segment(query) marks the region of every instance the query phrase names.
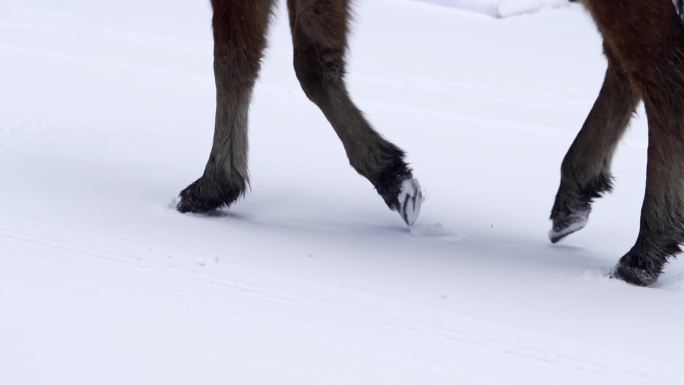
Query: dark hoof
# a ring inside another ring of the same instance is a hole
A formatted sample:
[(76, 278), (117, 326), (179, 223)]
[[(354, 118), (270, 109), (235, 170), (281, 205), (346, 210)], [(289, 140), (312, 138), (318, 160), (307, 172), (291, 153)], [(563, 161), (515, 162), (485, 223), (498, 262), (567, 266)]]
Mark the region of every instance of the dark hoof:
[(567, 236), (584, 228), (588, 222), (589, 215), (591, 210), (589, 209), (583, 209), (573, 212), (565, 213), (560, 215), (556, 218), (552, 218), (553, 226), (548, 235), (551, 242), (555, 244)]
[(374, 185), (377, 191), (390, 209), (399, 213), (403, 220), (408, 226), (412, 226), (416, 221), (420, 211), (423, 200), (420, 184), (413, 178), (411, 170), (408, 165), (404, 160), (404, 153), (399, 149), (390, 143), (386, 143), (386, 147), (382, 147), (379, 155), (385, 165), (377, 175), (373, 177), (368, 177)]
[(642, 268), (629, 266), (620, 261), (612, 276), (612, 278), (620, 279), (631, 284), (644, 287), (651, 285), (656, 282), (656, 281), (660, 273), (654, 273), (646, 269)]
[(201, 178), (193, 183), (181, 192), (179, 196), (179, 201), (175, 208), (182, 213), (196, 213), (200, 214), (209, 213), (223, 207), (229, 206), (239, 198), (244, 190), (243, 188), (234, 188), (218, 183), (208, 183), (205, 179)]

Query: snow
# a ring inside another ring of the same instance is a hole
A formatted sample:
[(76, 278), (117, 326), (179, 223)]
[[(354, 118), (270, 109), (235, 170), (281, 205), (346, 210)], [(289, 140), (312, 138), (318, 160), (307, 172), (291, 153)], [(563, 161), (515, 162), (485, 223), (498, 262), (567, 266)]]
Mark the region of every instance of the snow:
[(502, 18), (537, 12), (544, 9), (563, 6), (568, 4), (568, 0), (415, 0), (425, 2), (466, 11), (488, 14), (490, 16)]
[(0, 6), (0, 352), (0, 383), (13, 385), (232, 384), (559, 384), (684, 384), (684, 262), (674, 260), (654, 288), (636, 288), (607, 277), (636, 237), (645, 176), (646, 122), (642, 111), (635, 119), (615, 158), (616, 191), (596, 204), (587, 227), (555, 247), (545, 239), (561, 161), (600, 88), (605, 65), (596, 28), (578, 5), (507, 19), (494, 19), (411, 1), (377, 0), (357, 2), (349, 77), (352, 95), (381, 133), (405, 149), (428, 198), (412, 231), (348, 165), (342, 146), (318, 110), (304, 97), (291, 68), (291, 49), (284, 4), (280, 4), (251, 114), (251, 192), (233, 208), (211, 216), (180, 215), (170, 205), (179, 191), (200, 175), (211, 144), (214, 103), (209, 3), (165, 0), (98, 2), (82, 0), (5, 0)]

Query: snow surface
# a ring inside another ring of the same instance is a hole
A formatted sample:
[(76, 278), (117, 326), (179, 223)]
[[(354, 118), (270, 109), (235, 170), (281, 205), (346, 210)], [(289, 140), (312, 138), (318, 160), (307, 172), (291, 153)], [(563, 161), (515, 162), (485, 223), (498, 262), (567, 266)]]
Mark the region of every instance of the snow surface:
[(546, 238), (560, 162), (598, 92), (605, 67), (599, 35), (579, 5), (501, 20), (410, 1), (378, 0), (358, 1), (349, 78), (353, 95), (379, 130), (406, 150), (428, 197), (417, 225), (410, 233), (396, 214), (388, 210), (370, 185), (349, 167), (342, 146), (318, 110), (305, 99), (291, 70), (291, 50), (283, 4), (279, 8), (262, 77), (257, 87), (251, 119), (252, 192), (234, 208), (211, 216), (180, 215), (171, 208), (175, 195), (201, 173), (211, 144), (214, 103), (208, 3), (176, 0), (97, 2), (85, 0), (4, 0), (0, 5), (0, 358), (0, 385), (230, 384), (483, 384), (487, 385), (684, 384), (684, 262), (673, 261), (655, 288), (640, 289), (606, 277), (636, 236), (645, 175), (646, 125), (643, 113), (637, 117), (615, 160), (616, 193), (597, 203), (587, 228), (554, 247)]
[(467, 11), (487, 14), (491, 16), (502, 18), (537, 12), (544, 9), (552, 7), (559, 7), (568, 4), (568, 0), (415, 0), (425, 2)]

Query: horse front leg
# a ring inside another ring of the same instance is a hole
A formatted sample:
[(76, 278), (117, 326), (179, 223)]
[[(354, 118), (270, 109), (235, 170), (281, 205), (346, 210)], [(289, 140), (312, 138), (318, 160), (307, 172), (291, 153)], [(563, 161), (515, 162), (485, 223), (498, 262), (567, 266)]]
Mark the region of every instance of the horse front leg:
[(350, 0), (288, 0), (288, 4), (294, 47), (294, 64), (297, 76), (307, 97), (318, 106), (331, 124), (342, 142), (351, 165), (357, 172), (369, 180), (389, 207), (399, 212), (402, 218), (409, 226), (416, 221), (423, 199), (421, 190), (417, 180), (413, 179), (412, 172), (404, 159), (404, 152), (376, 132), (351, 100), (344, 78), (346, 65), (345, 58), (350, 17)]
[(214, 56), (214, 68), (216, 87), (216, 105), (215, 128), (213, 144), (203, 175), (180, 193), (180, 200), (176, 208), (181, 212), (205, 213), (224, 206), (229, 206), (244, 193), (248, 183), (248, 173), (247, 162), (248, 140), (247, 136), (248, 114), (253, 88), (259, 72), (262, 53), (265, 47), (267, 28), (274, 0), (212, 0), (213, 14)]

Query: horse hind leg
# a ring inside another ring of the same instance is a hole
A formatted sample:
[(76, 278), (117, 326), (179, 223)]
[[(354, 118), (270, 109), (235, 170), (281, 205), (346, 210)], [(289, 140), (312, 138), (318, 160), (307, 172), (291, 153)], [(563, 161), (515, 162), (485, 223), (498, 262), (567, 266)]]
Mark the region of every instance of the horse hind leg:
[(624, 69), (609, 47), (605, 45), (604, 50), (609, 63), (601, 91), (581, 130), (564, 158), (561, 168), (561, 181), (551, 214), (553, 226), (548, 235), (553, 244), (573, 233), (582, 229), (587, 223), (593, 200), (612, 190), (612, 179), (610, 167), (616, 145), (623, 134), (638, 103), (639, 97)]
[(248, 181), (247, 157), (248, 143), (247, 133), (248, 113), (253, 88), (260, 69), (260, 64), (266, 43), (267, 28), (274, 0), (212, 0), (213, 13), (214, 59), (214, 68), (216, 87), (216, 104), (215, 129), (212, 149), (202, 177), (181, 192), (177, 209), (181, 212), (206, 213), (223, 206), (229, 206), (244, 194)]
[(620, 60), (643, 99), (646, 109), (649, 128), (649, 139), (646, 189), (642, 208), (639, 234), (634, 246), (620, 261), (613, 276), (638, 285), (648, 285), (656, 281), (668, 259), (680, 251), (679, 246), (684, 240), (684, 109), (684, 28), (669, 0), (654, 0), (625, 2), (621, 0), (585, 0), (586, 4), (600, 29), (606, 42)]
[(399, 212), (404, 221), (410, 226), (414, 223), (418, 215), (423, 199), (419, 183), (412, 177), (412, 172), (404, 159), (404, 153), (396, 146), (383, 138), (372, 128), (350, 98), (345, 82), (345, 55), (347, 48), (347, 34), (350, 15), (349, 0), (287, 0), (294, 47), (294, 64), (297, 76), (307, 97), (319, 107), (341, 140), (351, 165), (356, 171), (370, 181), (390, 208)]

